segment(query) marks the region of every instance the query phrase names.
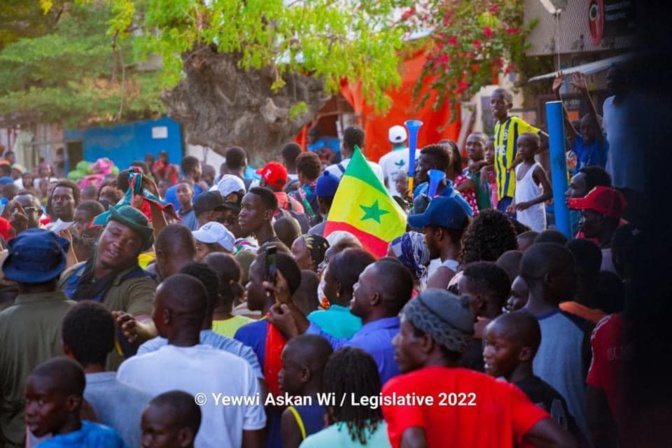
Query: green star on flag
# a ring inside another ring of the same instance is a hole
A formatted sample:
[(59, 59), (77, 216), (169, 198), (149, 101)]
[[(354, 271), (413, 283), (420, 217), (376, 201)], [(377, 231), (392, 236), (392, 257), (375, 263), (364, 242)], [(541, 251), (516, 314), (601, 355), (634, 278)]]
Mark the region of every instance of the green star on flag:
[(376, 176), (359, 149), (355, 148), (353, 155), (341, 179), (327, 219), (324, 232), (325, 237), (336, 231), (347, 231), (354, 235), (362, 244), (366, 248), (379, 257), (383, 257), (387, 254), (389, 242), (406, 232), (406, 214), (392, 197), (380, 179)]
[(361, 220), (362, 221), (369, 220), (367, 219), (372, 219), (381, 224), (380, 216), (390, 213), (386, 210), (380, 209), (378, 203), (377, 199), (372, 205), (368, 207), (360, 204), (360, 207), (365, 213)]

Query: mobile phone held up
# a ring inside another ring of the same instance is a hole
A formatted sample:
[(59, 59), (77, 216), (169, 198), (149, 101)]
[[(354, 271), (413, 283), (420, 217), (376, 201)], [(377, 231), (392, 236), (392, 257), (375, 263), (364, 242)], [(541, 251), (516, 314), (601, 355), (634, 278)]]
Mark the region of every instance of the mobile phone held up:
[(275, 285), (277, 277), (277, 271), (276, 256), (277, 250), (276, 246), (272, 245), (267, 248), (266, 255), (266, 265), (265, 280)]

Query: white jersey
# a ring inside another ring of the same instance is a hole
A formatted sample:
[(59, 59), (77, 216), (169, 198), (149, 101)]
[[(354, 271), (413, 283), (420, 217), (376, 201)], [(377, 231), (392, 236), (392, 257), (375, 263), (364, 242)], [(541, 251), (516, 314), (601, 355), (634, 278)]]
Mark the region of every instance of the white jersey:
[[(342, 161), (336, 164), (333, 164), (325, 169), (332, 175), (333, 175), (339, 179), (342, 177), (351, 159), (342, 160)], [(370, 166), (374, 173), (380, 180), (384, 185), (384, 179), (383, 172), (381, 168), (378, 164), (374, 162), (368, 161), (369, 166)]]
[[(409, 148), (405, 147), (399, 149), (395, 149), (381, 157), (379, 163), (386, 181), (387, 181), (386, 186), (392, 196), (399, 195), (395, 183), (397, 176), (400, 173), (408, 172), (409, 166), (410, 153)], [(415, 151), (415, 156), (416, 162), (419, 156), (419, 151)]]
[[(519, 172), (525, 164), (519, 164), (515, 170), (516, 180), (515, 199), (515, 203), (527, 202), (540, 196), (543, 192), (543, 188), (534, 182), (533, 173), (535, 169), (539, 164), (535, 162), (527, 171), (522, 179), (519, 178)], [(527, 226), (532, 230), (536, 232), (541, 232), (546, 229), (546, 223), (547, 225), (544, 202), (533, 205), (525, 210), (516, 212), (516, 219), (522, 224)]]

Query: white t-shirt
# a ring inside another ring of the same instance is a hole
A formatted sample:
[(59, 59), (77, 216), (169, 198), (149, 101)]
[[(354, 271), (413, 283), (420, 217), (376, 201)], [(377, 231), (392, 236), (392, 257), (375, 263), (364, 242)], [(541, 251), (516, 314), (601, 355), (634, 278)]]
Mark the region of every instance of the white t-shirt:
[[(408, 172), (410, 155), (409, 148), (403, 148), (399, 149), (396, 149), (382, 156), (379, 161), (379, 164), (387, 181), (387, 185), (386, 186), (391, 195), (399, 195), (395, 183), (397, 175), (401, 172)], [(419, 157), (420, 152), (416, 150), (415, 155), (416, 162)]]
[[(350, 158), (341, 161), (337, 164), (333, 164), (327, 167), (326, 171), (335, 176), (339, 179), (341, 178), (351, 159)], [(384, 179), (383, 172), (380, 166), (376, 163), (369, 161), (368, 162), (374, 173), (380, 180), (384, 186)], [(343, 169), (343, 171), (339, 168), (339, 164)]]
[[(199, 398), (205, 397), (207, 403), (201, 406), (202, 420), (196, 439), (195, 447), (208, 448), (212, 447), (235, 448), (242, 446), (243, 430), (258, 430), (265, 427), (266, 419), (258, 381), (252, 369), (244, 359), (209, 346), (199, 344), (191, 347), (179, 347), (172, 345), (167, 345), (156, 351), (142, 355), (137, 355), (125, 361), (118, 370), (117, 377), (119, 381), (155, 396), (168, 391), (182, 390), (195, 396), (200, 393)], [(222, 405), (221, 400), (218, 406), (215, 397), (224, 397), (256, 399), (251, 403)]]

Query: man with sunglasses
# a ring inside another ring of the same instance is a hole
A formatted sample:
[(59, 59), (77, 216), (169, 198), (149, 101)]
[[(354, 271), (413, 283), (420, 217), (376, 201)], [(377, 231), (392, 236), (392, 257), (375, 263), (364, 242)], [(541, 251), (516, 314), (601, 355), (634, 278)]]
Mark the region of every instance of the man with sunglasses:
[(41, 228), (40, 219), (43, 212), (38, 199), (30, 193), (26, 192), (20, 192), (8, 205), (8, 218), (14, 232), (15, 236), (28, 229), (37, 228)]
[(225, 221), (225, 217), (223, 212), (225, 209), (225, 205), (224, 200), (218, 191), (208, 191), (199, 195), (193, 202), (193, 207), (196, 217), (198, 228), (202, 227), (206, 223), (215, 221), (223, 224)]

